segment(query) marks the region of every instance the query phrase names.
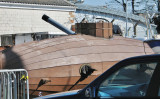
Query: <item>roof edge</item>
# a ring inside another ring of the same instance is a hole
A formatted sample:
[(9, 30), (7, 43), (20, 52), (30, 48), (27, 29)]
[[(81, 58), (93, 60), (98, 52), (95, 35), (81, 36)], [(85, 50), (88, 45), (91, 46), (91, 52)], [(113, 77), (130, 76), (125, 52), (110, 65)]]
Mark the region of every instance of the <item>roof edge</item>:
[[(101, 6), (100, 7), (88, 5), (80, 4), (78, 4), (74, 6), (78, 7), (77, 8), (77, 10), (82, 10), (91, 11), (103, 13), (106, 13), (118, 16), (125, 17), (126, 17), (126, 12), (120, 11), (114, 9), (113, 11), (113, 9), (105, 8), (103, 6), (103, 10)], [(141, 16), (136, 15), (132, 14), (129, 15), (128, 13), (128, 18), (138, 21), (142, 21), (140, 22), (145, 23), (145, 18), (144, 18)], [(89, 8), (91, 9), (88, 9)], [(118, 14), (119, 13), (121, 14)]]
[(72, 6), (64, 6), (50, 5), (46, 5), (36, 4), (32, 4), (18, 3), (9, 3), (7, 2), (3, 3), (5, 2), (0, 2), (0, 8), (6, 8), (21, 9), (28, 9), (33, 10), (31, 9), (36, 10), (45, 10), (60, 11), (71, 11), (75, 12), (76, 11), (76, 7)]
[(75, 7), (75, 5), (65, 0), (0, 0), (0, 2), (7, 3), (13, 3), (26, 4), (33, 4), (46, 5), (53, 5), (56, 6), (54, 5), (59, 6), (71, 6)]

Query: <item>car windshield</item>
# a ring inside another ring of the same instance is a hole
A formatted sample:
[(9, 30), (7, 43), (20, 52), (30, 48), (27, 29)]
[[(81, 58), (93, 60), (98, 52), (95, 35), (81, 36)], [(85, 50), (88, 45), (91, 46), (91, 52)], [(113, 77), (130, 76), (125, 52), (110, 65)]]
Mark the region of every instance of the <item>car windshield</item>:
[(110, 96), (117, 97), (121, 96), (123, 97), (132, 96), (137, 97), (141, 96), (145, 96), (145, 94), (147, 90), (147, 88), (157, 63), (145, 63), (141, 64), (135, 64), (126, 66), (122, 68), (114, 73), (101, 83), (99, 89), (99, 94), (98, 92), (99, 97)]

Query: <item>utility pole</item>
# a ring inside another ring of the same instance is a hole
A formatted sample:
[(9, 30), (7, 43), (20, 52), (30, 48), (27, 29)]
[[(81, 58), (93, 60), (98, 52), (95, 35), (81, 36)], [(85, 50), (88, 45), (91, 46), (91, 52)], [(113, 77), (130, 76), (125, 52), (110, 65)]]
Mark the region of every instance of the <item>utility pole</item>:
[(129, 36), (128, 31), (128, 12), (127, 7), (128, 9), (128, 0), (126, 0), (126, 32), (125, 37)]
[(158, 0), (158, 12), (160, 12), (160, 0)]

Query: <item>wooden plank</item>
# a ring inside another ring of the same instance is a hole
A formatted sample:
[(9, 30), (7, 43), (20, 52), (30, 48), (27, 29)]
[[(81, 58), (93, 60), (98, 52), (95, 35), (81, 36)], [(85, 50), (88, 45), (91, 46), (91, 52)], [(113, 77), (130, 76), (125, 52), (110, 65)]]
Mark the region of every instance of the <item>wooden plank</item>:
[[(119, 52), (121, 53), (117, 52), (104, 52), (102, 53), (93, 53), (81, 55), (71, 56), (60, 58), (50, 59), (37, 62), (34, 62), (27, 64), (24, 60), (23, 64), (21, 61), (15, 64), (13, 63), (7, 64), (4, 66), (10, 67), (10, 65), (13, 66), (17, 66), (21, 65), (26, 67), (25, 68), (29, 70), (41, 68), (46, 68), (50, 67), (61, 66), (75, 64), (80, 64), (87, 63), (98, 62), (109, 61), (113, 61), (122, 60), (122, 59), (134, 56), (143, 55), (146, 53), (142, 52)], [(100, 58), (105, 55), (106, 55), (105, 58)], [(131, 48), (127, 48), (128, 50)], [(111, 49), (114, 47), (110, 48)], [(8, 63), (7, 61), (6, 63)], [(116, 56), (117, 55), (119, 56)]]
[(110, 68), (117, 63), (119, 62), (117, 61), (113, 62), (103, 62), (103, 71), (101, 72), (104, 72)]
[[(33, 52), (26, 54), (25, 57), (21, 56), (25, 59), (28, 58), (31, 56), (31, 57), (45, 54), (46, 53), (53, 52), (58, 50), (62, 50), (70, 48), (77, 48), (90, 46), (89, 45), (90, 42), (93, 44), (91, 45), (98, 46), (96, 45), (100, 46), (98, 45), (104, 46), (102, 45), (106, 46), (107, 45), (108, 46), (113, 45), (111, 46), (119, 45), (123, 45), (121, 46), (126, 45), (127, 46), (131, 45), (135, 46), (135, 47), (139, 46), (143, 46), (143, 44), (142, 43), (138, 44), (140, 43), (134, 43), (134, 41), (132, 45), (131, 42), (128, 43), (123, 41), (124, 42), (120, 41), (117, 41), (117, 45), (116, 42), (112, 41), (103, 42), (105, 41), (103, 40), (99, 40), (97, 41), (89, 41), (76, 42), (74, 43), (75, 42), (65, 44), (63, 45), (57, 45), (55, 48), (54, 46), (43, 49)], [(79, 46), (77, 46), (77, 42), (78, 43)], [(95, 42), (93, 43), (91, 42)]]
[[(33, 85), (34, 84), (39, 84), (39, 83), (41, 79), (47, 80), (50, 81), (48, 80), (52, 81), (47, 83), (47, 84), (44, 85), (73, 85), (79, 80), (80, 76), (78, 77), (79, 76), (75, 77), (71, 76), (72, 77), (52, 77), (48, 78), (36, 77), (29, 78), (29, 84)], [(93, 76), (95, 75), (91, 76), (93, 75), (90, 76), (83, 81), (78, 83), (81, 84), (88, 84), (93, 81), (93, 80), (99, 76), (100, 75)]]
[[(79, 69), (82, 64), (73, 65), (73, 64), (70, 66), (60, 66), (49, 68), (44, 68), (42, 69), (38, 68), (35, 70), (32, 69), (28, 71), (29, 77), (32, 77), (30, 78), (35, 77), (49, 78), (52, 77), (69, 77), (76, 76), (80, 76), (79, 71)], [(98, 75), (102, 73), (102, 63), (90, 63), (91, 67), (97, 70), (97, 71), (94, 72), (93, 75)]]
[(112, 61), (118, 61), (131, 57), (136, 56), (145, 55), (145, 53), (104, 53), (102, 54), (101, 55), (102, 61), (107, 61), (105, 60)]
[[(144, 51), (143, 47), (139, 47), (131, 46), (128, 48), (128, 46), (122, 46), (118, 45), (116, 46), (99, 46), (85, 47), (77, 48), (67, 49), (62, 51), (58, 51), (46, 54), (42, 54), (36, 57), (32, 58), (31, 58), (24, 60), (24, 62), (26, 65), (29, 64), (43, 61), (51, 59), (63, 58), (68, 57), (81, 55), (85, 55), (86, 53), (86, 55), (96, 53), (108, 53), (106, 52), (111, 53), (109, 52), (114, 53), (114, 52), (117, 53), (125, 53), (123, 52), (130, 53), (138, 51), (137, 52), (137, 53), (141, 52), (145, 52)], [(122, 49), (118, 49), (121, 47), (122, 47)], [(14, 62), (17, 60), (13, 60)]]
[[(21, 51), (24, 53), (23, 51), (28, 50), (31, 48), (35, 48), (33, 47), (37, 48), (38, 47), (43, 48), (39, 46), (44, 45), (48, 45), (49, 48), (50, 45), (49, 44), (53, 45), (52, 46), (56, 44), (59, 44), (59, 41), (60, 43), (63, 39), (63, 43), (65, 39), (70, 38), (75, 38), (79, 37), (84, 38), (88, 40), (91, 40), (91, 38), (94, 39), (98, 39), (93, 37), (92, 36), (82, 35), (77, 35), (79, 36), (75, 35), (77, 36), (68, 36), (57, 38), (51, 39), (43, 40), (39, 42), (32, 42), (31, 44), (29, 43), (28, 45), (28, 43), (24, 45), (22, 44), (20, 48), (18, 45), (13, 47), (14, 48), (12, 48), (14, 52), (21, 52)], [(142, 42), (140, 41), (131, 39), (120, 37), (115, 36), (114, 39), (115, 41), (116, 39), (123, 40), (130, 40), (136, 42)], [(25, 48), (22, 50), (21, 49), (21, 48)], [(100, 39), (98, 37), (99, 41)], [(43, 46), (46, 47), (48, 46)], [(56, 41), (57, 43), (55, 43)]]
[(110, 38), (108, 27), (107, 29), (103, 29), (103, 32), (104, 38), (108, 38), (106, 39)]
[[(14, 52), (12, 49), (4, 53), (9, 57), (7, 58), (12, 59), (16, 57), (12, 57), (16, 55), (11, 54), (14, 53), (15, 53), (21, 56), (22, 55), (28, 54), (32, 52), (36, 52), (34, 51), (39, 50), (49, 47), (53, 46), (51, 47), (53, 47), (57, 45), (62, 44), (61, 46), (65, 44), (66, 43), (71, 42), (72, 42), (72, 39), (68, 39), (68, 42), (66, 42), (66, 40), (63, 41), (63, 40), (59, 42), (53, 42), (47, 45), (48, 44), (42, 45), (44, 46), (40, 45), (37, 47), (37, 46), (32, 48), (28, 48), (27, 50), (20, 52), (22, 51), (18, 52)], [(79, 38), (74, 38), (73, 40), (78, 41), (76, 40), (80, 41), (79, 40), (81, 41), (85, 39)], [(38, 45), (38, 44), (37, 43), (37, 45)], [(10, 52), (11, 52), (11, 53), (10, 53)]]
[[(40, 55), (49, 53), (54, 52), (56, 52), (62, 50), (73, 48), (77, 48), (84, 47), (90, 45), (85, 41), (80, 41), (82, 42), (71, 42), (63, 44), (61, 44), (54, 46), (47, 47), (43, 49), (37, 50), (33, 52), (26, 54), (25, 54), (24, 58), (22, 55), (23, 59), (26, 59), (34, 57)], [(78, 45), (76, 44), (78, 43)]]
[[(28, 51), (32, 51), (36, 49), (40, 49), (51, 46), (59, 44), (61, 44), (69, 42), (73, 42), (75, 39), (75, 41), (82, 40), (82, 36), (80, 35), (73, 35), (71, 36), (64, 36), (57, 38), (48, 39), (42, 40), (38, 42), (34, 41), (36, 42), (29, 43), (27, 46), (27, 44), (25, 45), (21, 44), (23, 45), (19, 46), (18, 45), (13, 47), (12, 50), (15, 52), (20, 52), (18, 53), (23, 52), (24, 54), (24, 51), (28, 53)], [(33, 49), (30, 49), (31, 48)]]
[(96, 29), (102, 29), (103, 25), (103, 23), (96, 23)]
[(113, 24), (109, 22), (108, 25), (108, 27), (112, 29), (113, 28)]
[(107, 29), (109, 26), (109, 24), (105, 22), (103, 22), (103, 29)]
[(103, 37), (103, 30), (101, 29), (96, 29), (96, 37)]
[[(44, 85), (40, 87), (39, 86), (38, 90), (49, 91), (56, 91), (60, 92), (64, 91), (68, 91), (69, 89), (72, 85), (60, 86), (46, 85)], [(75, 88), (74, 86), (72, 90), (81, 89), (85, 87), (87, 85), (76, 85)], [(30, 85), (30, 90), (35, 90), (37, 87), (37, 85)]]
[(109, 28), (108, 31), (110, 37), (113, 37), (113, 29), (111, 28)]
[[(143, 53), (144, 51), (144, 46), (140, 47), (130, 46), (117, 45), (115, 46), (100, 46), (84, 47), (78, 48), (68, 49), (61, 51), (44, 54), (38, 55), (37, 57), (25, 59), (22, 59), (26, 57), (25, 56), (21, 59), (19, 58), (15, 58), (9, 61), (10, 60), (6, 60), (7, 65), (17, 65), (16, 62), (20, 62), (20, 61), (24, 62), (19, 64), (29, 65), (32, 64), (37, 64), (35, 63), (39, 64), (36, 62), (41, 62), (41, 63), (46, 61), (49, 60), (54, 59), (56, 61), (60, 59), (60, 61), (63, 57), (65, 59), (67, 57), (73, 57), (71, 56), (76, 57), (76, 56), (78, 57), (82, 55), (96, 54), (101, 53), (126, 53), (124, 52), (129, 53)], [(152, 50), (147, 48), (145, 48), (145, 51), (148, 52), (152, 52)], [(35, 54), (33, 53), (32, 53), (33, 55)], [(15, 55), (16, 57), (16, 54)], [(27, 57), (27, 54), (26, 55)], [(7, 62), (8, 61), (10, 62)]]
[[(62, 58), (58, 59), (48, 60), (36, 63), (30, 64), (25, 66), (25, 68), (29, 70), (41, 68), (46, 68), (58, 66), (62, 66), (74, 64), (80, 64), (87, 63), (98, 62), (102, 62), (101, 54), (90, 54), (88, 55), (84, 55), (74, 56)], [(106, 56), (110, 59), (109, 60), (109, 61), (113, 61), (117, 59), (110, 58), (108, 57), (110, 56)], [(125, 53), (121, 53), (120, 52), (120, 55), (127, 54)], [(118, 52), (114, 54), (119, 54)], [(110, 53), (105, 53), (108, 54)], [(107, 61), (108, 61), (108, 60), (104, 60)], [(103, 52), (102, 54), (104, 54)], [(116, 58), (115, 56), (114, 58)]]
[(85, 23), (88, 24), (87, 27), (89, 29), (102, 29), (103, 25), (102, 23)]
[[(48, 45), (46, 44), (47, 47), (43, 48), (39, 47), (38, 49), (34, 48), (36, 49), (28, 50), (32, 52), (26, 53), (25, 50), (22, 54), (22, 52), (15, 52), (11, 49), (8, 50), (3, 53), (3, 56), (5, 56), (5, 59), (3, 58), (5, 62), (5, 66), (11, 67), (8, 65), (16, 66), (16, 67), (13, 68), (22, 67), (19, 65), (21, 65), (26, 66), (31, 64), (36, 62), (43, 61), (50, 59), (55, 59), (55, 61), (61, 61), (63, 57), (64, 56), (64, 60), (67, 56), (67, 59), (72, 59), (72, 55), (74, 56), (78, 55), (77, 57), (81, 57), (81, 55), (96, 54), (103, 52), (107, 53), (108, 52), (116, 52), (118, 53), (123, 51), (128, 53), (129, 51), (135, 53), (140, 53), (145, 51), (143, 50), (145, 49), (146, 53), (151, 53), (153, 52), (151, 48), (146, 44), (145, 44), (143, 45), (143, 42), (135, 40), (125, 39), (117, 38), (116, 36), (115, 40), (104, 40), (99, 38), (91, 37), (95, 39), (87, 41), (85, 40), (90, 38), (90, 36), (80, 36), (73, 39), (69, 38), (65, 38), (68, 39), (63, 42), (59, 43), (54, 43), (50, 45)], [(95, 56), (97, 55), (90, 55), (90, 57), (93, 56), (97, 57)], [(15, 62), (19, 62), (20, 60), (20, 64)], [(76, 41), (77, 42), (72, 42), (72, 41)], [(59, 50), (59, 53), (56, 52)], [(106, 48), (103, 46), (107, 46)], [(59, 65), (63, 65), (65, 64), (61, 64)], [(35, 45), (38, 46), (39, 44)], [(58, 59), (59, 57), (61, 59)], [(144, 45), (145, 45), (145, 48), (144, 47)], [(138, 48), (139, 50), (136, 49)], [(64, 55), (62, 55), (63, 53)], [(61, 54), (62, 56), (60, 56)], [(82, 57), (84, 57), (83, 55)], [(97, 60), (96, 62), (98, 62)], [(85, 38), (86, 37), (88, 38)], [(66, 42), (67, 41), (69, 42)], [(65, 49), (67, 50), (64, 50)], [(100, 50), (102, 51), (99, 51)], [(138, 51), (140, 52), (137, 52)]]

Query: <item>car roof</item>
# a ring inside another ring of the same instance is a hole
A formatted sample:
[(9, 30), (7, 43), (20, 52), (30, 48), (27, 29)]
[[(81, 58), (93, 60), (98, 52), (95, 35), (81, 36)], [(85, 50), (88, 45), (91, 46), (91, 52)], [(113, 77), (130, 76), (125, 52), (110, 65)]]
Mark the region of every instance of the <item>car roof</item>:
[(136, 63), (134, 64), (138, 63), (143, 62), (141, 63), (146, 62), (155, 62), (159, 61), (160, 63), (160, 54), (151, 54), (149, 55), (144, 55), (132, 57), (127, 58), (123, 60), (122, 60), (116, 64), (111, 67), (111, 68), (107, 70), (98, 77), (87, 86), (82, 90), (80, 91), (84, 91), (87, 87), (88, 89), (88, 86), (90, 86), (94, 84), (95, 84), (96, 81), (100, 82), (98, 81), (105, 78), (106, 78), (106, 72), (108, 76), (108, 73), (112, 73), (113, 72), (119, 68), (123, 67), (121, 66), (127, 66), (125, 65)]
[(149, 55), (144, 55), (131, 57), (125, 59), (120, 61), (120, 62), (127, 61), (136, 61), (134, 60), (139, 61), (143, 61), (141, 60), (148, 61), (152, 61), (150, 62), (160, 60), (160, 54), (151, 54)]

